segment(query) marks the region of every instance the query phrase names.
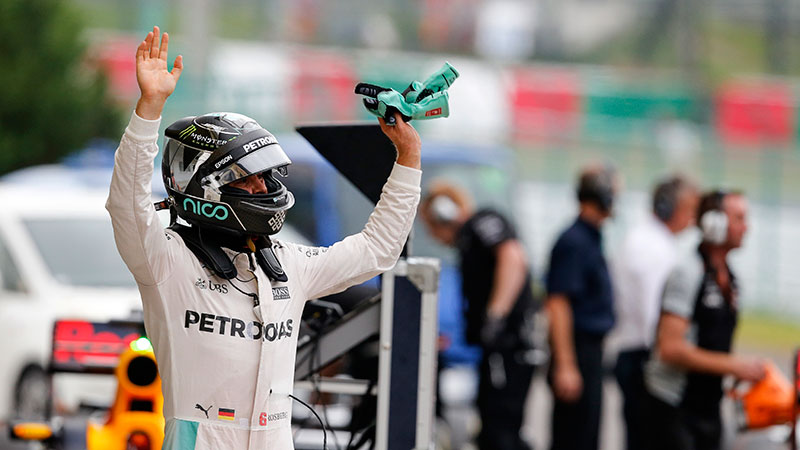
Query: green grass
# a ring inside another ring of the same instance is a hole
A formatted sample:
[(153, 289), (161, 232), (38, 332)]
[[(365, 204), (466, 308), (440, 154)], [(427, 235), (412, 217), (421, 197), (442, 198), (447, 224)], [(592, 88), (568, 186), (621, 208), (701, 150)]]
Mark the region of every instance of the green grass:
[(777, 352), (791, 352), (800, 347), (800, 320), (783, 317), (779, 317), (773, 313), (757, 312), (747, 312), (740, 315), (736, 336), (737, 346), (755, 349), (766, 349)]

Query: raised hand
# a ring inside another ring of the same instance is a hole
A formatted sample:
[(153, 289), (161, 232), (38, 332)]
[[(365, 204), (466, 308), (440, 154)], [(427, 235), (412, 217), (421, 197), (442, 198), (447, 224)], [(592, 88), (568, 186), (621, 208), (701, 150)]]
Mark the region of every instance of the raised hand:
[(137, 49), (136, 58), (136, 73), (141, 95), (136, 107), (136, 114), (145, 119), (155, 119), (159, 118), (167, 99), (173, 92), (183, 69), (182, 56), (178, 55), (174, 62), (172, 71), (168, 71), (167, 61), (169, 37), (167, 33), (163, 34), (159, 44), (160, 30), (156, 25), (153, 29), (141, 43)]
[(412, 125), (403, 121), (400, 113), (395, 113), (395, 125), (391, 126), (386, 123), (383, 118), (378, 118), (380, 126), (385, 135), (393, 142), (398, 152), (397, 163), (409, 167), (419, 169), (420, 165), (421, 140), (417, 132)]

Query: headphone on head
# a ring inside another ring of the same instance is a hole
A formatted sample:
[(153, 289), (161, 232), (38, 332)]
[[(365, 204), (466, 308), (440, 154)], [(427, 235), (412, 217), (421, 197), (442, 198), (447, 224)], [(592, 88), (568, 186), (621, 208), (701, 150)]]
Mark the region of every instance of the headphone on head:
[(434, 222), (442, 224), (447, 224), (455, 222), (458, 218), (460, 213), (460, 208), (453, 199), (446, 195), (438, 195), (431, 200), (429, 208), (430, 215)]
[(728, 236), (728, 219), (727, 215), (722, 209), (724, 199), (727, 194), (722, 191), (716, 191), (712, 194), (713, 207), (707, 211), (700, 217), (699, 222), (704, 241), (714, 245), (719, 245), (724, 244)]

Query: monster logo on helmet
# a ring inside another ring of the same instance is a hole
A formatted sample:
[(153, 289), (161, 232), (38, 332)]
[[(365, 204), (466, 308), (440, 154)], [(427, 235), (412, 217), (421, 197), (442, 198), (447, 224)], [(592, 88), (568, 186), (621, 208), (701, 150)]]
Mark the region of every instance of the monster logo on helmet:
[[(218, 229), (239, 235), (264, 236), (277, 233), (283, 225), (286, 210), (294, 205), (294, 197), (275, 176), (275, 172), (285, 177), (287, 167), (291, 162), (274, 136), (249, 117), (233, 113), (212, 113), (200, 116), (184, 118), (175, 122), (166, 129), (162, 171), (163, 182), (171, 200), (167, 203), (173, 208), (173, 222), (179, 217), (190, 224)], [(268, 192), (264, 194), (254, 194), (231, 187), (231, 183), (252, 175), (259, 175), (265, 182)]]

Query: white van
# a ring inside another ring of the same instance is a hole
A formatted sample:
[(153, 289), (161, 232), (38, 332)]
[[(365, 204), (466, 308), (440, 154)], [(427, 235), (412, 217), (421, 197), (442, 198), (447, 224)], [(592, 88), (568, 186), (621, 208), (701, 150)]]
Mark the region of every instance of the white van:
[[(37, 187), (35, 183), (18, 184), (0, 183), (0, 319), (0, 340), (3, 348), (0, 369), (0, 417), (35, 417), (43, 414), (50, 394), (50, 386), (46, 372), (50, 354), (54, 318), (71, 318), (94, 321), (124, 319), (140, 313), (141, 305), (135, 282), (116, 251), (110, 219), (104, 208), (107, 189)], [(67, 375), (54, 376), (52, 388), (54, 412), (75, 410), (81, 402), (109, 402), (113, 395), (115, 382), (111, 376)]]

